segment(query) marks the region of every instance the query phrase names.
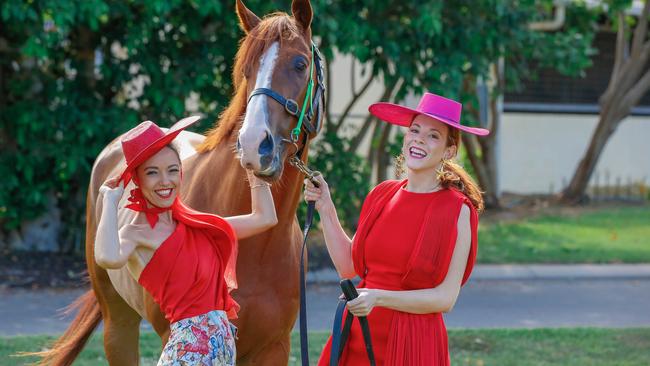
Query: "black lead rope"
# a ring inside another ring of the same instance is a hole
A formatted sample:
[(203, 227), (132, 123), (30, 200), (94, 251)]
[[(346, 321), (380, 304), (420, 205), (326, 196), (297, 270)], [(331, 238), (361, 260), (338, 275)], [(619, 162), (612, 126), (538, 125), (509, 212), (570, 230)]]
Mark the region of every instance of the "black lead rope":
[(306, 288), (305, 271), (304, 258), (308, 234), (312, 224), (315, 204), (314, 202), (308, 202), (307, 214), (303, 231), (303, 237), (304, 235), (300, 259), (300, 313), (299, 317), (300, 329), (301, 351), (302, 366), (309, 366), (308, 343), (306, 313)]
[[(330, 366), (338, 366), (338, 364), (346, 344), (354, 317), (353, 313), (348, 312), (344, 324), (342, 331), (341, 326), (343, 315), (347, 302), (357, 298), (358, 294), (351, 280), (344, 278), (340, 283), (344, 298), (339, 300), (334, 321), (332, 335), (332, 343), (330, 357)], [(368, 320), (365, 316), (357, 318), (361, 327), (364, 340), (369, 361), (371, 366), (376, 365), (371, 339), (371, 335)]]
[[(303, 241), (300, 259), (300, 303), (299, 322), (300, 334), (301, 356), (302, 366), (309, 366), (307, 323), (306, 314), (306, 289), (305, 268), (304, 261), (306, 249), (306, 245), (309, 231), (312, 225), (315, 208), (315, 201), (309, 201), (308, 203), (306, 217), (303, 230)], [(312, 178), (312, 183), (318, 188), (318, 183)]]

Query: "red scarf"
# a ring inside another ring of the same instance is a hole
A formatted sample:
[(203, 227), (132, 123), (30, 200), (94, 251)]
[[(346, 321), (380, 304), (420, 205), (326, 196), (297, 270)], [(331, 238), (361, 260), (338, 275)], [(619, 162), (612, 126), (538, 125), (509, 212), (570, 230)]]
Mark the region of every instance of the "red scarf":
[(150, 204), (150, 206), (147, 204), (148, 202), (144, 196), (140, 188), (136, 187), (130, 191), (130, 196), (128, 199), (128, 201), (132, 202), (125, 207), (136, 211), (145, 213), (147, 220), (153, 230), (159, 218), (159, 214), (170, 210), (172, 206), (163, 208)]

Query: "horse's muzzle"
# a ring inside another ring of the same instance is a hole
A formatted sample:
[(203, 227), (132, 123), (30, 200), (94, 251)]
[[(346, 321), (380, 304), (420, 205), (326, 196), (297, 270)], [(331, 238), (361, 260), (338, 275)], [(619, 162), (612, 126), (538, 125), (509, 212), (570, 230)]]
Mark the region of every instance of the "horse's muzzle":
[(240, 139), (237, 140), (237, 152), (239, 153), (242, 167), (249, 169), (254, 171), (256, 175), (266, 177), (274, 177), (278, 173), (279, 163), (280, 149), (276, 149), (277, 145), (272, 134), (266, 132), (264, 137), (260, 142), (256, 150), (253, 148), (247, 148), (242, 143)]

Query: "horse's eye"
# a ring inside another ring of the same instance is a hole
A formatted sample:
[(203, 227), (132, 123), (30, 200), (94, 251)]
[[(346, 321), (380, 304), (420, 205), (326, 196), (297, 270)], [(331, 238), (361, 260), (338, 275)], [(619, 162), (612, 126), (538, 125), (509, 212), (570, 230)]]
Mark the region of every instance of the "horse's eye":
[(302, 57), (297, 57), (294, 61), (294, 67), (296, 71), (303, 72), (307, 67), (307, 61)]

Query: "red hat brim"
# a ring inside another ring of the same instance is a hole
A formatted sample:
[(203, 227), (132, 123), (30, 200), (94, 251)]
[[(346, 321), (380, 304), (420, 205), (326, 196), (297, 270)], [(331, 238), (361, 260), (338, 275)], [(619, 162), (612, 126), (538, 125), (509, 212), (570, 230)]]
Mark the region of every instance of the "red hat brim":
[(443, 117), (391, 103), (382, 102), (372, 104), (369, 108), (369, 112), (385, 122), (405, 127), (409, 127), (416, 116), (420, 114), (427, 116), (453, 127), (469, 133), (481, 136), (489, 135), (490, 131), (486, 129), (466, 126), (464, 126), (457, 122), (447, 119)]
[(192, 116), (180, 120), (168, 129), (165, 134), (158, 139), (154, 141), (138, 153), (127, 166), (120, 177), (120, 181), (124, 180), (124, 185), (126, 186), (132, 178), (133, 172), (136, 168), (154, 155), (176, 138), (183, 130), (195, 123), (202, 117), (198, 116)]

